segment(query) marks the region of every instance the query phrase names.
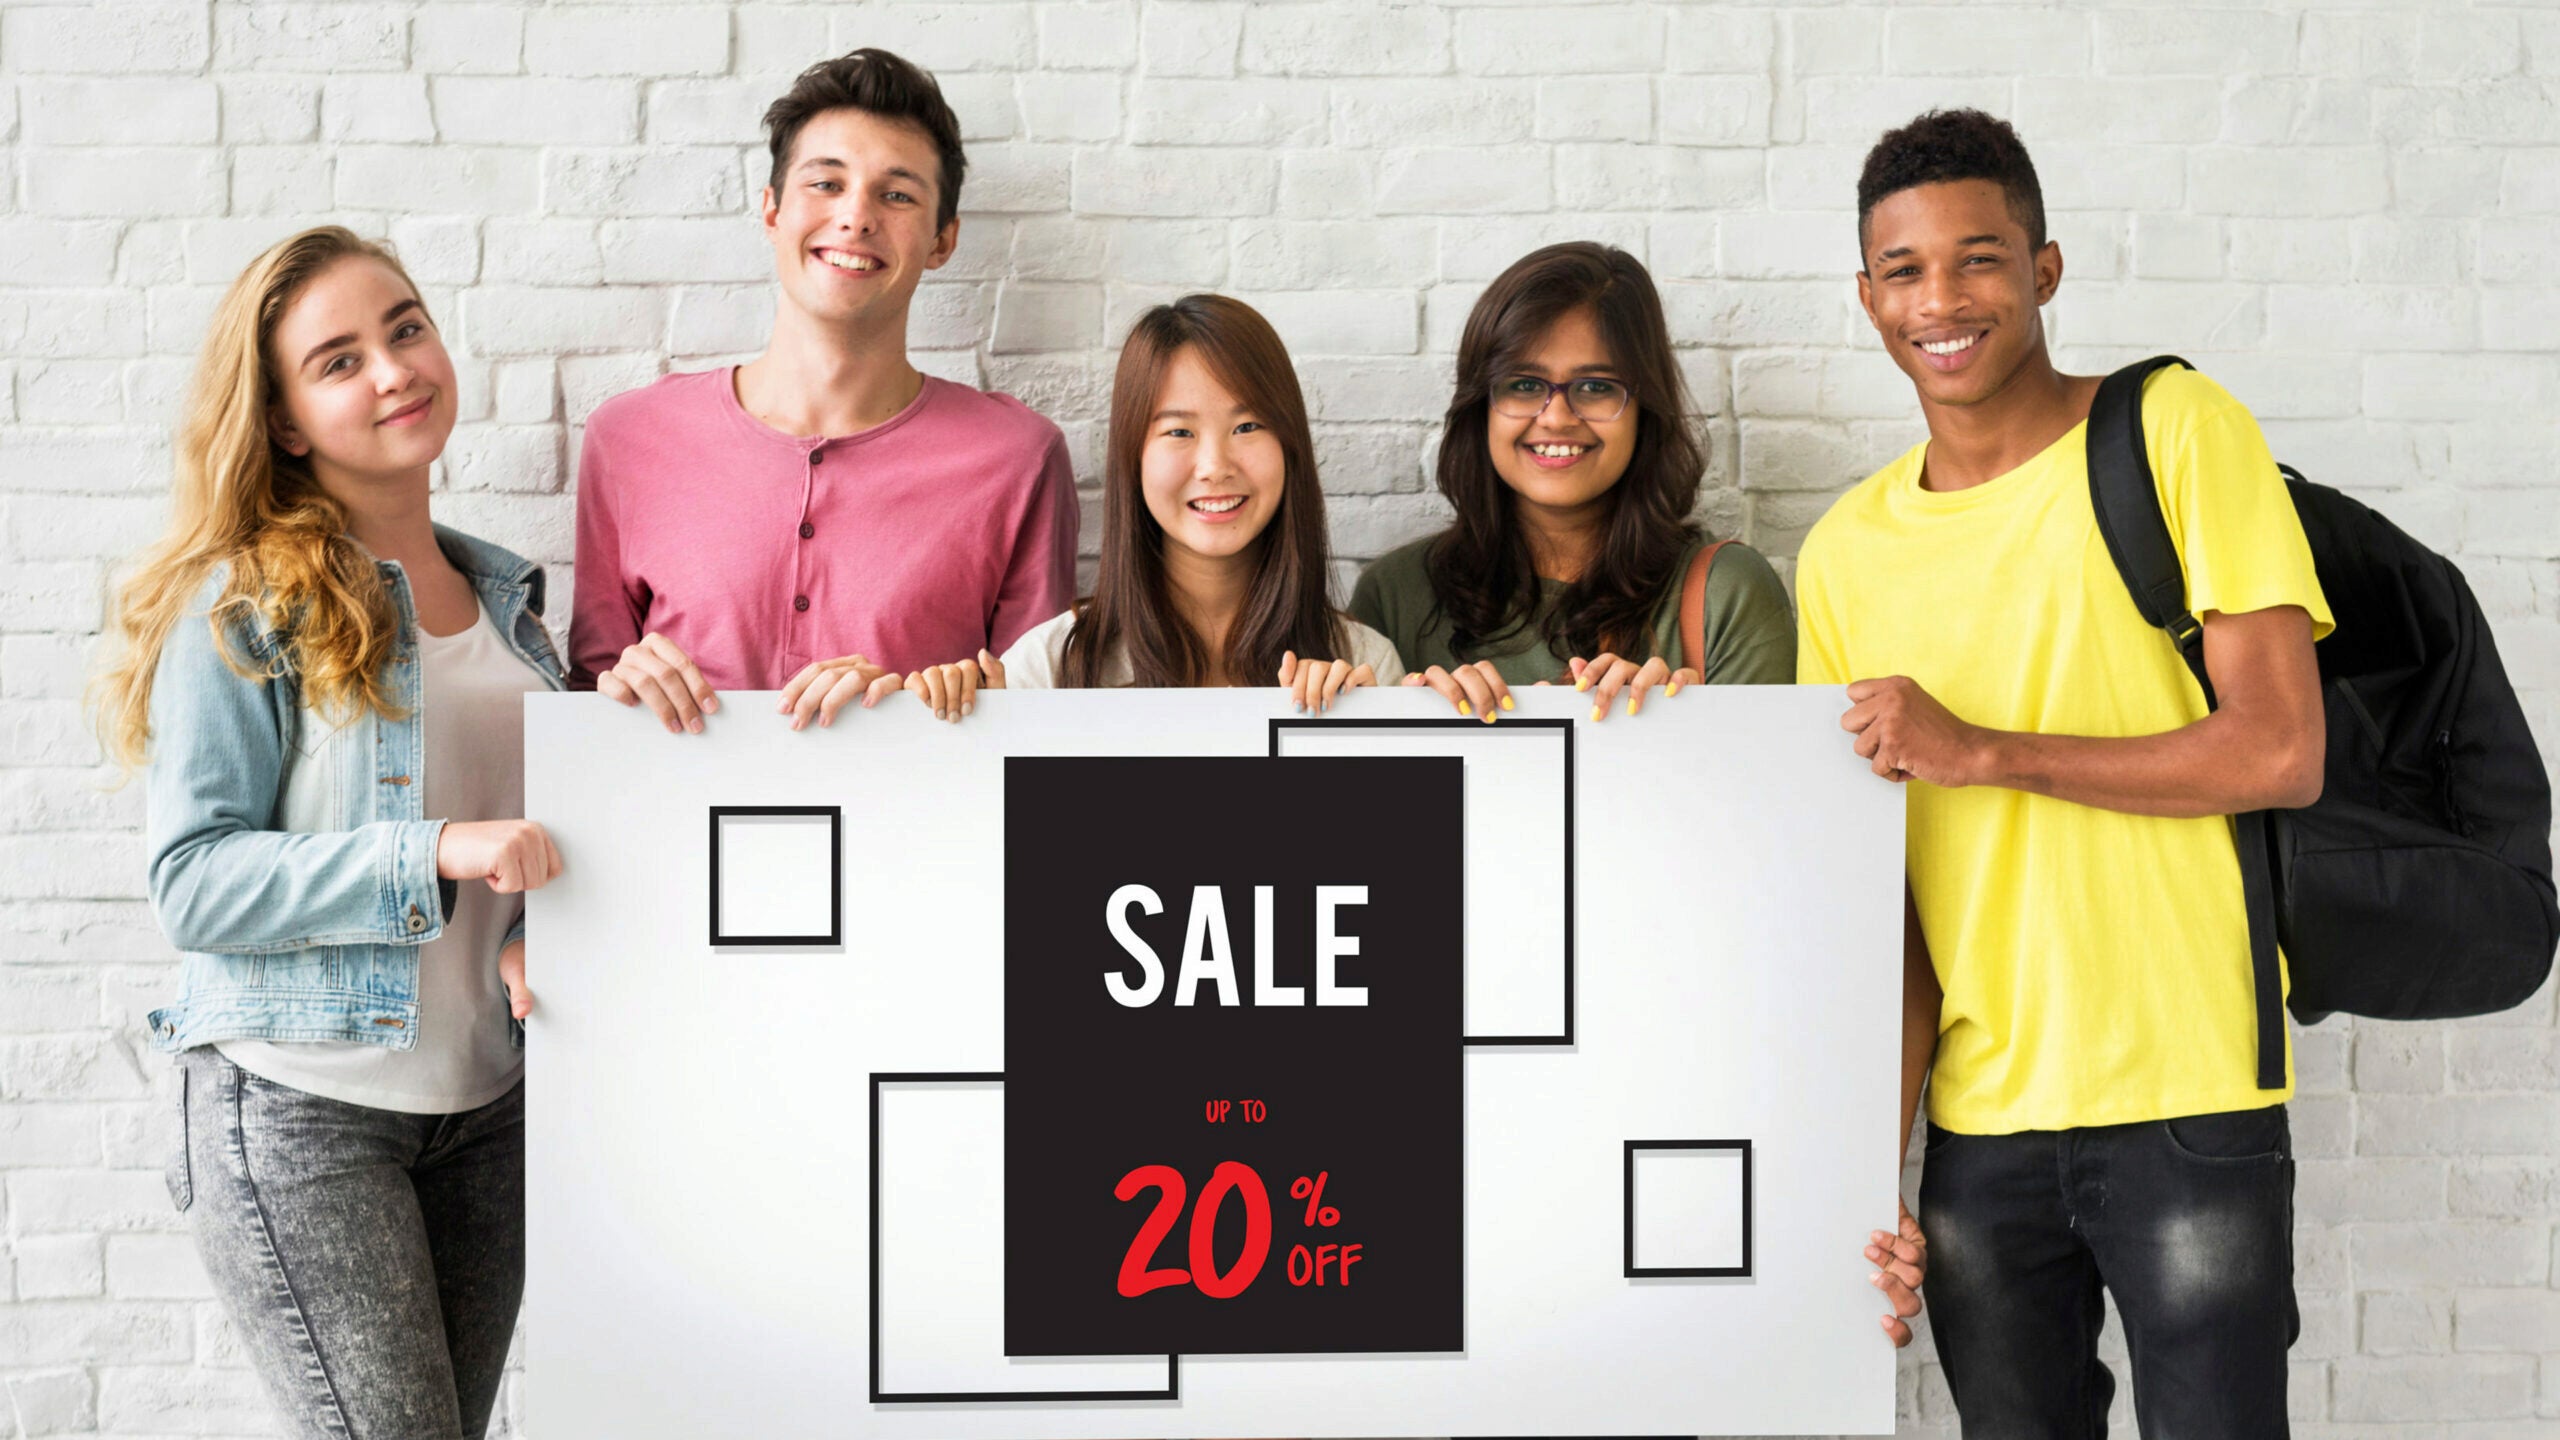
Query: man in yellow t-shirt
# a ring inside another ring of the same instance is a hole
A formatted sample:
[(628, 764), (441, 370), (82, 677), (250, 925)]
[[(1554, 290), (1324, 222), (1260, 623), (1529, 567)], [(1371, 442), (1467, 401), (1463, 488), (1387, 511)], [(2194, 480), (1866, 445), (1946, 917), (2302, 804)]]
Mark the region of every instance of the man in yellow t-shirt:
[(2115, 1382), (2094, 1348), (2109, 1290), (2125, 1323), (2145, 1433), (2262, 1439), (2286, 1434), (2286, 1352), (2298, 1327), (2291, 1287), (2291, 1161), (2283, 1089), (2259, 1089), (2250, 945), (2229, 815), (2316, 799), (2325, 737), (2313, 643), (2331, 624), (2303, 532), (2255, 420), (2212, 380), (2174, 369), (2152, 377), (2141, 406), (2148, 450), (2221, 707), (2211, 712), (2172, 643), (2140, 618), (2096, 526), (2085, 459), (2085, 420), (2099, 381), (2056, 371), (2039, 321), (2063, 274), (2031, 161), (2011, 127), (1977, 111), (1930, 112), (1878, 142), (1860, 178), (1861, 299), (1888, 353), (1916, 385), (1930, 438), (1845, 495), (1804, 542), (1798, 572), (1800, 682), (1850, 685), (1845, 727), (1877, 774), (1909, 783), (1905, 1135), (1921, 1077), (1928, 1075), (1930, 1128), (1918, 1217), (1930, 1244), (1933, 1333), (1968, 1437), (2101, 1434)]

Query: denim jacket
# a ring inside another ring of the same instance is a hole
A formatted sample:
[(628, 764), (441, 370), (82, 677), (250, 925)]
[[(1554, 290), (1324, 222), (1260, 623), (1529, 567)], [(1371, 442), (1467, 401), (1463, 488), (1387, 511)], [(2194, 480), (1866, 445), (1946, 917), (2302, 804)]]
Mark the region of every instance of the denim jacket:
[[(228, 1039), (353, 1041), (402, 1050), (415, 1048), (420, 946), (442, 935), (454, 890), (437, 876), (436, 855), (444, 820), (423, 818), (423, 695), (411, 588), (397, 562), (377, 562), (401, 617), (389, 689), (406, 718), (391, 721), (369, 711), (338, 724), (305, 706), (284, 635), (246, 606), (224, 622), (235, 655), (252, 671), (283, 671), (274, 680), (242, 675), (227, 663), (205, 618), (228, 576), (216, 573), (166, 637), (153, 682), (147, 792), (150, 896), (159, 924), (182, 955), (177, 999), (149, 1016), (155, 1046), (172, 1051)], [(545, 581), (541, 568), (491, 544), (437, 526), (439, 548), (470, 581), (495, 628), (555, 691), (565, 687), (563, 666), (541, 621)], [(506, 942), (524, 934), (519, 916)]]

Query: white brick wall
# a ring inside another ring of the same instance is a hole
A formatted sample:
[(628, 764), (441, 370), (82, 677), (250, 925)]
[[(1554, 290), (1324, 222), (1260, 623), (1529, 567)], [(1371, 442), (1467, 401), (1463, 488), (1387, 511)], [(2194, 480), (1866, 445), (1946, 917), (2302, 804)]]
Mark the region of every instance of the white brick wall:
[[(331, 217), (399, 238), (449, 330), (469, 393), (445, 468), (447, 516), (549, 562), (565, 595), (577, 424), (607, 394), (758, 347), (771, 305), (747, 205), (764, 172), (756, 115), (794, 69), (861, 43), (886, 44), (941, 72), (968, 128), (973, 163), (961, 252), (920, 299), (915, 340), (930, 369), (1018, 392), (1062, 422), (1089, 476), (1116, 334), (1143, 305), (1190, 287), (1228, 287), (1264, 306), (1294, 347), (1315, 409), (1341, 549), (1354, 560), (1433, 527), (1429, 451), (1457, 326), (1484, 280), (1533, 244), (1588, 235), (1631, 247), (1656, 267), (1710, 433), (1709, 519), (1787, 560), (1831, 496), (1919, 435), (1908, 390), (1870, 342), (1848, 282), (1854, 171), (1874, 132), (1932, 104), (1976, 103), (2016, 117), (2040, 160), (2070, 272), (2050, 319), (2066, 364), (2088, 371), (2161, 348), (2190, 355), (2258, 410), (2279, 451), (2459, 556), (2549, 747), (2560, 725), (2560, 10), (2548, 0), (2237, 0), (2216, 11), (2130, 0), (2054, 4), (1224, 3), (1118, 0), (957, 4), (0, 3), (0, 1262), (0, 1435), (268, 1434), (262, 1401), (159, 1186), (172, 1090), (137, 1021), (167, 986), (169, 954), (143, 904), (135, 795), (108, 791), (77, 697), (111, 564), (157, 526), (171, 420), (212, 299), (251, 252), (303, 223)], [(2560, 1035), (2550, 991), (2515, 1014), (2442, 1027), (2329, 1024), (2300, 1037), (2297, 1434), (2485, 1440), (2560, 1433)], [(1953, 1410), (1924, 1343), (1903, 1364), (1903, 1434), (1953, 1436)]]

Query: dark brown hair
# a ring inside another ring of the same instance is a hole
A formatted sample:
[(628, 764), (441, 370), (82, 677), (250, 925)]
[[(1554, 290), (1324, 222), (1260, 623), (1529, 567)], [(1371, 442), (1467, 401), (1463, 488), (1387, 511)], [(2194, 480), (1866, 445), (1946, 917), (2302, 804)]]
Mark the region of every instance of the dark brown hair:
[(862, 48), (803, 70), (786, 93), (769, 106), (763, 118), (772, 158), (768, 184), (779, 191), (799, 133), (812, 117), (830, 110), (852, 108), (887, 119), (908, 121), (925, 131), (939, 157), (937, 231), (949, 225), (956, 216), (966, 164), (957, 120), (932, 76), (896, 54), (876, 48)]
[[(1218, 667), (1236, 684), (1275, 679), (1285, 651), (1327, 660), (1345, 655), (1346, 629), (1328, 598), (1329, 558), (1323, 497), (1303, 394), (1285, 348), (1266, 318), (1233, 298), (1196, 293), (1152, 308), (1135, 323), (1122, 347), (1114, 382), (1107, 439), (1099, 571), (1095, 593), (1080, 604), (1059, 668), (1062, 687), (1099, 688), (1114, 648), (1125, 649), (1135, 687), (1198, 686)], [(1254, 572), (1215, 668), (1206, 645), (1173, 604), (1165, 563), (1165, 535), (1142, 494), (1142, 458), (1168, 369), (1186, 347), (1275, 436), (1284, 456), (1284, 483), (1278, 508), (1255, 541)]]
[(2048, 233), (2039, 179), (2024, 144), (2010, 123), (1973, 108), (1927, 111), (1904, 126), (1884, 134), (1865, 157), (1858, 185), (1858, 217), (1861, 251), (1865, 248), (1869, 216), (1877, 204), (1895, 193), (1921, 185), (1977, 179), (1989, 180), (2001, 187), (2010, 216), (2026, 233), (2030, 249), (2041, 249)]
[(1610, 650), (1642, 660), (1649, 620), (1680, 558), (1699, 532), (1688, 521), (1704, 469), (1703, 456), (1686, 418), (1687, 398), (1657, 290), (1641, 263), (1620, 248), (1570, 241), (1536, 250), (1510, 266), (1484, 292), (1466, 320), (1459, 346), (1455, 387), (1438, 453), (1437, 484), (1457, 515), (1425, 553), (1434, 602), (1450, 624), (1452, 650), (1469, 657), (1515, 635), (1536, 611), (1541, 591), (1526, 539), (1516, 521), (1516, 497), (1495, 469), (1487, 442), (1489, 395), (1562, 316), (1589, 310), (1638, 412), (1637, 436), (1626, 469), (1604, 498), (1608, 508), (1598, 552), (1541, 623), (1542, 638), (1568, 655), (1592, 657)]

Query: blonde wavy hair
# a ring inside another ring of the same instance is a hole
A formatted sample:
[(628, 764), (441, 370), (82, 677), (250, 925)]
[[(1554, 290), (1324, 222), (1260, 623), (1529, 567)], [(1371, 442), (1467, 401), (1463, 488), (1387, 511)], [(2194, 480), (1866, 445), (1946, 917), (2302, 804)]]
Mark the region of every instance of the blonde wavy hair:
[[(274, 443), (268, 421), (279, 392), (270, 345), (283, 315), (314, 278), (341, 260), (359, 256), (386, 265), (416, 294), (417, 288), (391, 248), (339, 226), (321, 226), (294, 234), (260, 254), (230, 286), (212, 317), (175, 447), (171, 524), (164, 538), (141, 556), (119, 588), (110, 625), (111, 655), (91, 691), (107, 753), (129, 772), (147, 759), (150, 699), (162, 646), (211, 574), (227, 565), (227, 581), (206, 618), (222, 655), (237, 673), (264, 681), (295, 675), (306, 703), (327, 718), (347, 720), (367, 709), (395, 718), (400, 712), (381, 676), (401, 629), (397, 609), (371, 557), (346, 535), (344, 508), (324, 493), (307, 463)], [(254, 615), (290, 638), (271, 661), (256, 667), (233, 646), (227, 624)]]

